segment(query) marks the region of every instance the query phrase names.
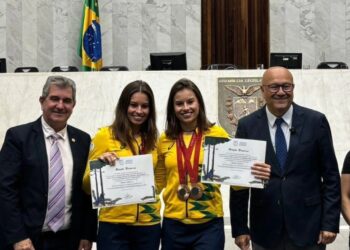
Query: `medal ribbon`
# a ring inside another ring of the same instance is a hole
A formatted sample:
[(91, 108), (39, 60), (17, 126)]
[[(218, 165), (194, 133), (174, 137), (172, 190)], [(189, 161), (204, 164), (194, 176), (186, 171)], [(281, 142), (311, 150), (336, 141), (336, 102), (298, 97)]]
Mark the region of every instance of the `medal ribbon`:
[[(199, 156), (202, 139), (202, 133), (197, 134), (194, 132), (191, 138), (191, 140), (188, 148), (186, 148), (185, 143), (183, 137), (183, 133), (180, 133), (179, 137), (176, 141), (177, 151), (177, 162), (179, 177), (180, 184), (187, 184), (186, 179), (187, 173), (189, 174), (191, 183), (197, 183), (198, 179), (198, 170)], [(195, 146), (194, 165), (191, 164), (191, 156)], [(184, 158), (184, 163), (183, 161)]]
[(141, 137), (141, 144), (138, 143), (136, 137), (135, 140), (138, 147), (139, 153), (139, 155), (141, 155), (146, 154), (145, 150), (144, 141), (143, 137)]

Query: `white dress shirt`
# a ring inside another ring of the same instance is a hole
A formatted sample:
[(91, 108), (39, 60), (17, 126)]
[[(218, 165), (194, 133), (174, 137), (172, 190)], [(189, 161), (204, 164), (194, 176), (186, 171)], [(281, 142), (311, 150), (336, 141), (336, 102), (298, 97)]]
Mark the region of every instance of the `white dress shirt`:
[[(287, 150), (289, 150), (290, 137), (292, 126), (292, 125), (293, 105), (291, 105), (287, 112), (281, 117), (284, 121), (285, 122), (281, 124), (281, 128), (284, 134), (286, 141), (287, 146)], [(270, 112), (266, 105), (266, 110), (269, 128), (271, 140), (273, 146), (275, 151), (275, 137), (277, 126), (276, 128), (275, 122), (277, 118), (277, 117)]]
[[(63, 129), (57, 133), (49, 126), (46, 122), (43, 117), (41, 119), (43, 132), (44, 134), (46, 148), (48, 161), (48, 166), (50, 166), (50, 153), (52, 142), (51, 135), (56, 133), (57, 134), (61, 137), (58, 141), (58, 146), (61, 154), (64, 171), (65, 183), (65, 221), (63, 227), (59, 230), (68, 229), (70, 225), (71, 211), (71, 202), (72, 188), (73, 166), (73, 159), (69, 139), (67, 132), (67, 126)], [(45, 220), (43, 227), (43, 231), (50, 231), (50, 230), (47, 224), (47, 214)], [(49, 167), (48, 170), (49, 173)]]

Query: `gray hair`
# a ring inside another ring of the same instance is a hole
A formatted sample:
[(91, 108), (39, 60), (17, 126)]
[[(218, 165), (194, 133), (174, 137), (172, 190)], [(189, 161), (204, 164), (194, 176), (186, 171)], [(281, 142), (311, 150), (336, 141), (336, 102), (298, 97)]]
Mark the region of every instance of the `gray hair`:
[(72, 96), (74, 104), (76, 101), (76, 86), (75, 82), (71, 79), (63, 76), (56, 75), (54, 76), (49, 76), (46, 81), (45, 85), (43, 86), (42, 95), (41, 97), (46, 98), (49, 94), (49, 90), (51, 86), (51, 85), (55, 85), (61, 88), (65, 88), (70, 87), (72, 88)]

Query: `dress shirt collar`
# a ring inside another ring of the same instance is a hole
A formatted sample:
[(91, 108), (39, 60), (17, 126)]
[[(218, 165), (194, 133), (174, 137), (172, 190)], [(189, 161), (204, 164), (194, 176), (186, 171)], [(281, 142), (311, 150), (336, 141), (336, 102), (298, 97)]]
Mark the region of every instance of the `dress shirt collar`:
[[(281, 118), (283, 118), (284, 122), (287, 124), (288, 128), (291, 128), (292, 126), (292, 121), (293, 109), (293, 105), (291, 105), (289, 109), (287, 111)], [(277, 117), (271, 113), (267, 107), (267, 106), (265, 107), (267, 116), (268, 122), (270, 128), (274, 127), (275, 123), (275, 122), (278, 117)]]
[(67, 125), (61, 130), (57, 132), (55, 132), (55, 130), (48, 125), (46, 121), (45, 121), (43, 117), (41, 117), (42, 126), (44, 135), (45, 138), (49, 138), (51, 135), (55, 134), (59, 135), (61, 139), (66, 140), (67, 136)]

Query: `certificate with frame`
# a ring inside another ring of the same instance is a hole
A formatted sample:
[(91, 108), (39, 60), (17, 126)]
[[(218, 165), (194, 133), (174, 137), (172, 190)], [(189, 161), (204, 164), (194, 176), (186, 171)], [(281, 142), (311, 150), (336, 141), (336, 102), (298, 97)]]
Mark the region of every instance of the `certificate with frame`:
[(146, 155), (141, 155), (126, 157), (122, 157), (117, 160), (114, 166), (99, 160), (90, 161), (90, 178), (92, 202), (93, 208), (112, 207), (121, 205), (153, 202), (156, 200), (155, 195), (155, 188), (153, 162), (151, 154), (144, 154)]
[(254, 177), (251, 173), (251, 168), (255, 162), (265, 162), (266, 145), (266, 141), (239, 139), (234, 138), (232, 139), (217, 137), (206, 137), (204, 144), (204, 157), (201, 175), (201, 182), (206, 183), (225, 184), (227, 185), (260, 188), (264, 187), (263, 181)]

